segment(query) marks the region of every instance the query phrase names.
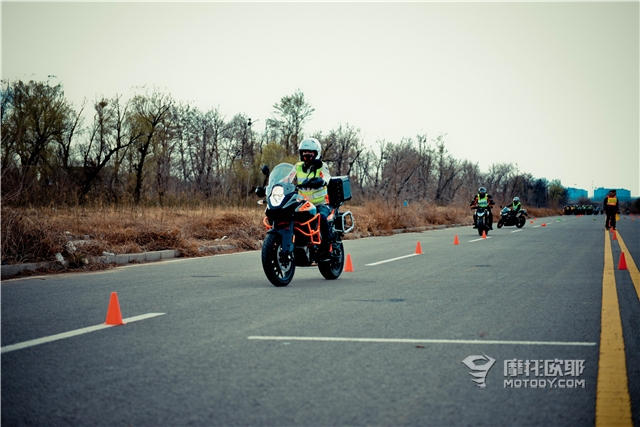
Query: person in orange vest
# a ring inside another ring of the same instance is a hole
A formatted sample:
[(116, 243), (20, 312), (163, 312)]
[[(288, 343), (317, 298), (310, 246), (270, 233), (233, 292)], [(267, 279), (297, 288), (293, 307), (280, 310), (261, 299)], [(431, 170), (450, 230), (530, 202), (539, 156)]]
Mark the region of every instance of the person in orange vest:
[(299, 148), (300, 161), (295, 166), (295, 178), (293, 181), (299, 185), (299, 194), (315, 205), (320, 216), (320, 225), (321, 243), (319, 247), (320, 253), (320, 261), (330, 259), (329, 248), (329, 241), (332, 236), (329, 236), (329, 229), (327, 219), (332, 210), (329, 205), (328, 188), (327, 186), (331, 177), (327, 164), (321, 160), (321, 143), (315, 138), (307, 138), (300, 143)]
[(604, 200), (603, 204), (606, 215), (605, 227), (607, 230), (611, 229), (616, 230), (616, 216), (619, 212), (619, 202), (616, 195), (616, 190), (610, 190), (607, 196)]

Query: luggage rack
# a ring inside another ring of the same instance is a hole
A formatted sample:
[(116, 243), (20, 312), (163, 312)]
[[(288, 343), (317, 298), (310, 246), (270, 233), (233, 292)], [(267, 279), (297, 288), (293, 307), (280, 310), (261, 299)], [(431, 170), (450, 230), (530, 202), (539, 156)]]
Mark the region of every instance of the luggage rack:
[(345, 212), (341, 212), (336, 218), (334, 225), (335, 230), (339, 232), (345, 233), (345, 234), (350, 232), (354, 229), (355, 225), (354, 219), (350, 210)]

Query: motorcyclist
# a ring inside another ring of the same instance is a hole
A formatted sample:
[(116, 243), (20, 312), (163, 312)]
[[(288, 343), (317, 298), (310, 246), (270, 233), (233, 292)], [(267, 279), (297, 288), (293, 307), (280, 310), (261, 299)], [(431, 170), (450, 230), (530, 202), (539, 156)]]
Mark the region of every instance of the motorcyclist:
[[(478, 190), (478, 194), (475, 196), (470, 205), (472, 207), (482, 207), (487, 208), (488, 212), (488, 225), (490, 230), (493, 230), (492, 225), (493, 221), (493, 217), (491, 208), (495, 203), (487, 192), (486, 187), (480, 187)], [(474, 223), (473, 228), (477, 228), (477, 216), (475, 211), (474, 213)]]
[(509, 207), (513, 212), (514, 213), (516, 213), (520, 211), (521, 209), (521, 205), (519, 197), (518, 198), (517, 196), (513, 198), (512, 203)]
[(611, 229), (616, 230), (616, 216), (619, 212), (619, 202), (616, 195), (617, 194), (616, 190), (610, 190), (607, 196), (604, 200), (603, 204), (605, 213), (606, 213), (605, 227), (607, 230)]
[(328, 190), (327, 186), (331, 177), (327, 164), (321, 160), (321, 144), (316, 138), (307, 138), (300, 143), (298, 149), (300, 157), (300, 161), (295, 165), (295, 176), (292, 182), (297, 184), (299, 189), (299, 194), (315, 205), (320, 216), (321, 240), (319, 257), (321, 261), (329, 259), (329, 229), (327, 219), (332, 210), (328, 204), (329, 203)]

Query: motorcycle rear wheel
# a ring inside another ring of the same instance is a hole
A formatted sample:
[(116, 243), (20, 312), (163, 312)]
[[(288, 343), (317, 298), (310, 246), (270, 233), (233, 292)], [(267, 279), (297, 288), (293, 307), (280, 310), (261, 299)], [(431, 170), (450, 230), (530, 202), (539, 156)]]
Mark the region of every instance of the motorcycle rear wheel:
[(345, 261), (343, 248), (341, 240), (332, 244), (332, 250), (330, 260), (321, 262), (318, 265), (319, 270), (323, 277), (328, 280), (334, 280), (338, 278), (341, 274), (343, 270)]
[(262, 261), (263, 269), (267, 278), (274, 286), (279, 287), (287, 286), (291, 281), (295, 272), (295, 263), (293, 257), (286, 260), (282, 254), (281, 234), (267, 234), (262, 247)]
[(525, 217), (523, 216), (522, 216), (518, 218), (518, 221), (516, 225), (517, 228), (521, 228), (525, 225), (526, 221)]

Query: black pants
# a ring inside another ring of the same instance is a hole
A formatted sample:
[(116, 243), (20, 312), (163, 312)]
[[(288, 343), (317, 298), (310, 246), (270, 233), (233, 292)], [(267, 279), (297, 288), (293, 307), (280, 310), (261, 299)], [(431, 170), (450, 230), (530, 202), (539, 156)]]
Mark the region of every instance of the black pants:
[(606, 209), (605, 214), (606, 212), (606, 220), (605, 225), (606, 229), (610, 229), (611, 228), (616, 229), (616, 214), (618, 213), (614, 210)]
[(329, 228), (327, 218), (330, 214), (332, 209), (329, 205), (320, 205), (315, 207), (317, 207), (317, 211), (320, 215), (321, 240), (322, 242), (320, 246), (321, 250), (328, 250), (329, 246)]

